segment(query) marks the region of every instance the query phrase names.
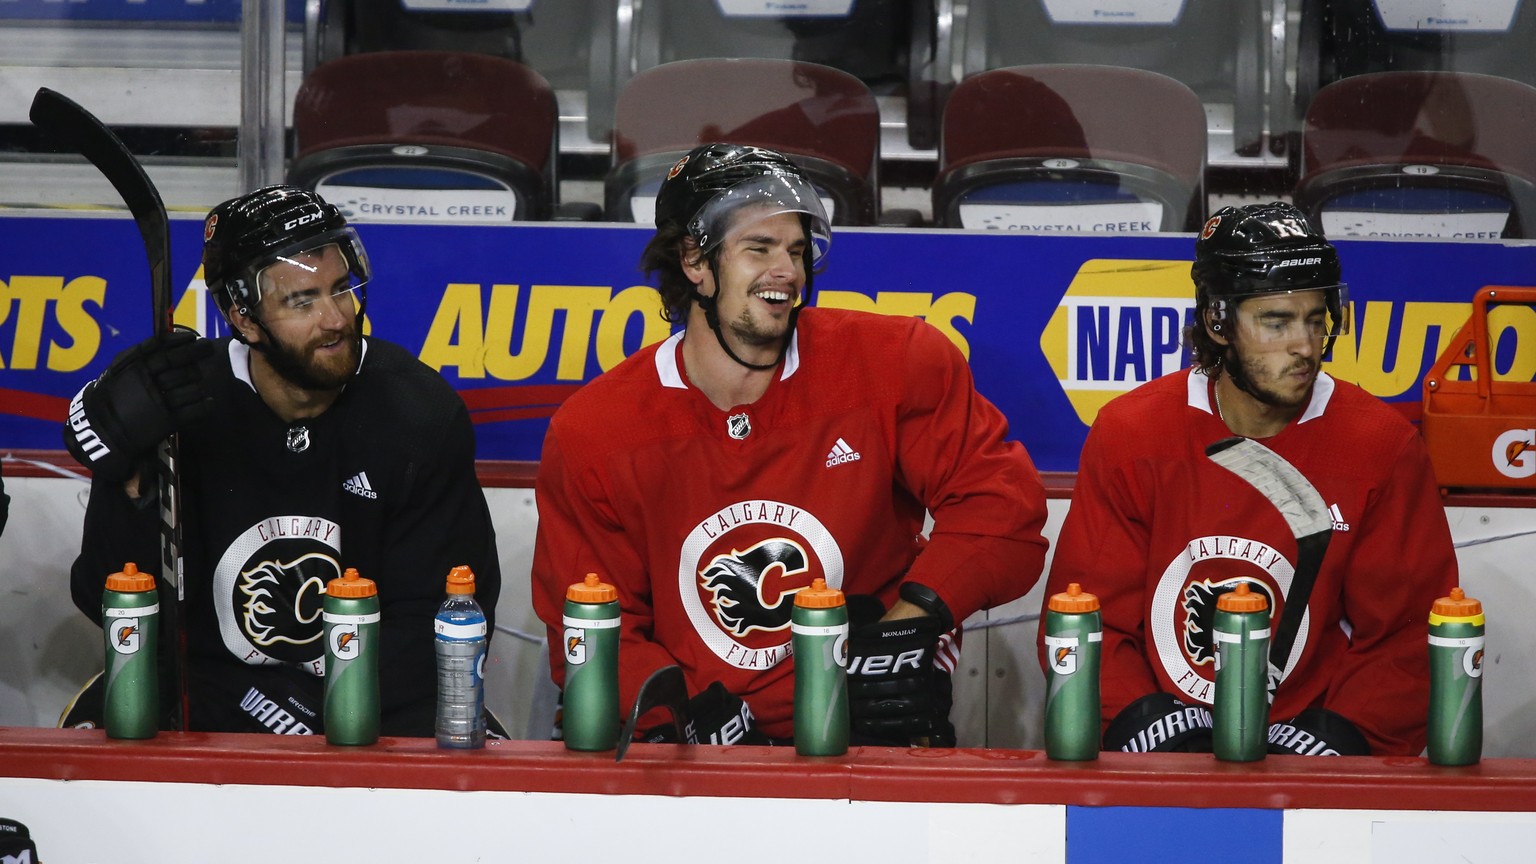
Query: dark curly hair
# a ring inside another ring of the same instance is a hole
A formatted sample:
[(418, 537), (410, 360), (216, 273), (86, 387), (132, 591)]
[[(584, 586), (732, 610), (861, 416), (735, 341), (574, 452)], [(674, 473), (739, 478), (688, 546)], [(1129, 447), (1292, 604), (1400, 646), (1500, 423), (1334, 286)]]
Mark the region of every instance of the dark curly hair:
[(686, 254), (700, 254), (696, 242), (679, 222), (669, 222), (659, 227), (642, 252), (640, 260), (640, 269), (657, 282), (657, 288), (662, 300), (662, 318), (670, 324), (685, 323), (697, 287), (683, 270), (682, 263)]

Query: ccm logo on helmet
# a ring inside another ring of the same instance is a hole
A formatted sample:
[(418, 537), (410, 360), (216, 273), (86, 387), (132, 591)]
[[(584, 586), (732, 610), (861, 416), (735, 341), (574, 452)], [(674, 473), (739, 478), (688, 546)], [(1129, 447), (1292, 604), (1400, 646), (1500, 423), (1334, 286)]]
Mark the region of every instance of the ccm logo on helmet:
[(301, 216), (284, 224), (283, 230), (286, 231), (311, 222), (319, 220), (324, 217), (322, 213), (314, 213)]

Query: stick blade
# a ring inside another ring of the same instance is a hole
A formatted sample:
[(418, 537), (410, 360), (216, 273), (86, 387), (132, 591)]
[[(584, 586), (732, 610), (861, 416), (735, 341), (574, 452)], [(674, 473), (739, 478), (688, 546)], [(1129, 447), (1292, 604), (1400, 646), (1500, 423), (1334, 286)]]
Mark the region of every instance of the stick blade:
[(1320, 494), (1293, 465), (1269, 448), (1251, 439), (1235, 436), (1211, 444), (1206, 449), (1207, 456), (1215, 463), (1238, 475), (1265, 496), (1280, 512), (1296, 538), (1332, 531), (1332, 518), (1327, 506)]

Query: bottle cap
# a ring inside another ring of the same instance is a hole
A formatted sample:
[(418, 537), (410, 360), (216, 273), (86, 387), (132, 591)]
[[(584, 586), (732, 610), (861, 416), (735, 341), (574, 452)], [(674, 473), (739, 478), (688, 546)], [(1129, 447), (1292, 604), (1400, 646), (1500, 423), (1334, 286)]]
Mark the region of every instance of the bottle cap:
[(813, 579), (810, 586), (802, 589), (796, 593), (794, 605), (798, 607), (818, 609), (833, 608), (846, 605), (843, 592), (836, 588), (828, 588), (824, 578), (818, 577)]
[(347, 568), (342, 577), (333, 579), (328, 583), (327, 592), (331, 597), (346, 598), (362, 598), (375, 596), (377, 592), (376, 583), (372, 580), (360, 577), (355, 568)]
[(1100, 609), (1100, 602), (1096, 595), (1082, 591), (1080, 583), (1070, 583), (1065, 592), (1056, 593), (1049, 598), (1048, 607), (1049, 611), (1072, 614), (1092, 612)]
[(567, 600), (580, 603), (604, 603), (616, 601), (618, 597), (616, 586), (602, 582), (596, 573), (587, 573), (582, 582), (572, 584), (568, 589), (566, 595)]
[(1239, 582), (1234, 589), (1221, 595), (1217, 600), (1217, 609), (1221, 611), (1239, 613), (1260, 612), (1268, 609), (1268, 602), (1263, 594), (1251, 591), (1247, 582)]
[(121, 572), (110, 574), (106, 581), (106, 590), (124, 593), (131, 593), (144, 592), (155, 590), (155, 581), (153, 576), (140, 572), (134, 562), (127, 562)]
[(471, 568), (466, 565), (459, 565), (452, 568), (446, 579), (446, 594), (475, 594), (475, 576)]
[(1483, 614), (1483, 610), (1480, 601), (1465, 596), (1464, 590), (1460, 587), (1453, 587), (1450, 592), (1450, 596), (1438, 598), (1432, 605), (1431, 618), (1474, 618)]

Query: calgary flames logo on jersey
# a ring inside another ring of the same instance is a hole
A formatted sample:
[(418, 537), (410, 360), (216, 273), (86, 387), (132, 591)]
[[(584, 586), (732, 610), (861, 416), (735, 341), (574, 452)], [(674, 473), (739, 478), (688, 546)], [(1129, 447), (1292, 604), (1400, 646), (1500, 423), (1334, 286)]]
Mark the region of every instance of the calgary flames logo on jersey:
[[(1294, 574), (1294, 563), (1265, 543), (1240, 536), (1210, 535), (1191, 539), (1180, 554), (1168, 564), (1160, 578), (1153, 597), (1150, 625), (1158, 664), (1184, 697), (1206, 703), (1213, 702), (1215, 670), (1211, 632), (1218, 597), (1244, 582), (1268, 600), (1272, 621), (1277, 621)], [(1304, 613), (1281, 679), (1293, 669), (1308, 641), (1310, 614)]]
[(752, 500), (732, 504), (703, 519), (686, 538), (680, 550), (678, 578), (681, 598), (692, 627), (705, 644), (723, 661), (742, 669), (768, 669), (790, 656), (789, 622), (795, 594), (821, 576), (830, 587), (842, 587), (844, 559), (836, 541), (820, 520), (802, 508), (776, 501)]
[(1190, 581), (1184, 589), (1181, 609), (1184, 617), (1183, 634), (1185, 655), (1193, 665), (1200, 666), (1214, 663), (1215, 651), (1211, 634), (1213, 627), (1217, 599), (1222, 595), (1235, 589), (1239, 583), (1247, 583), (1251, 591), (1265, 597), (1270, 610), (1275, 610), (1278, 605), (1269, 585), (1263, 581), (1240, 577), (1214, 582), (1208, 580)]
[(715, 557), (702, 572), (703, 585), (713, 596), (712, 602), (716, 618), (733, 636), (744, 637), (754, 630), (777, 631), (789, 626), (794, 593), (809, 583), (801, 577), (808, 572), (806, 552), (796, 541), (781, 538), (761, 541), (741, 553), (735, 550)]
[(214, 603), (222, 638), (229, 651), (250, 665), (292, 664), (317, 676), (323, 675), (323, 623), (320, 616), (326, 584), (339, 576), (340, 526), (324, 518), (305, 516), (284, 516), (264, 519), (245, 530), (231, 542), (216, 566), (213, 579)]

